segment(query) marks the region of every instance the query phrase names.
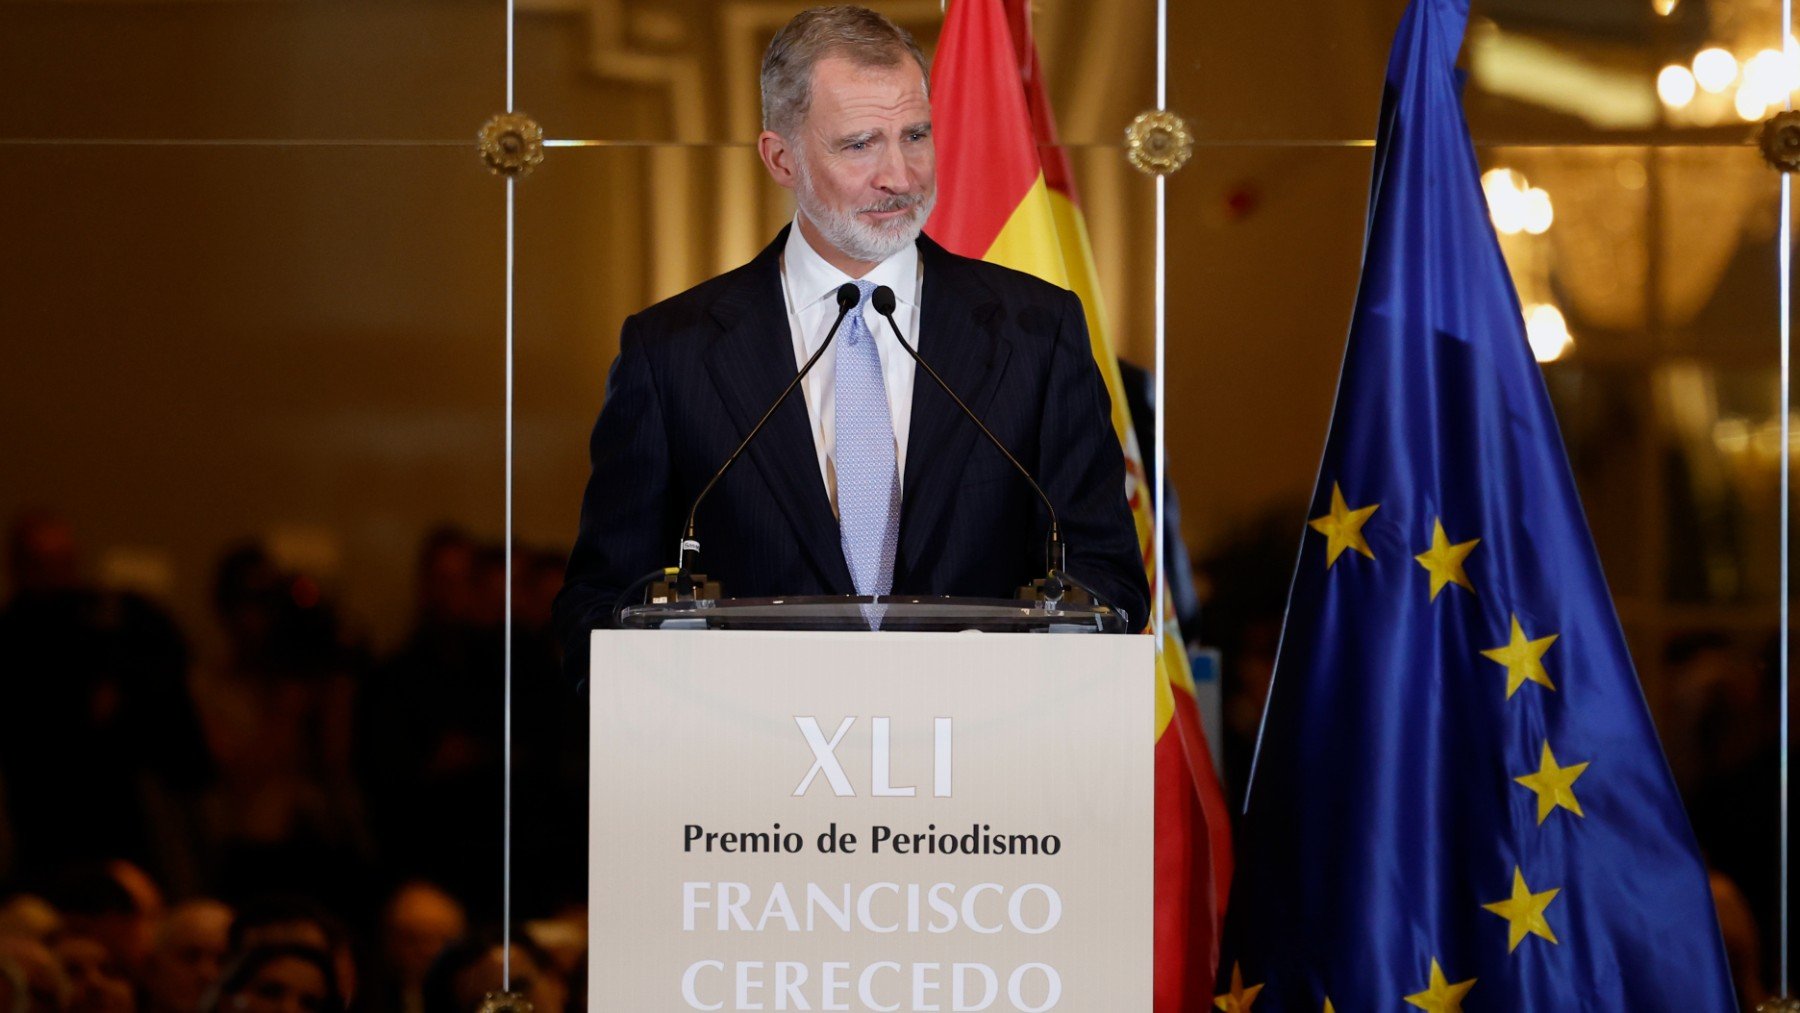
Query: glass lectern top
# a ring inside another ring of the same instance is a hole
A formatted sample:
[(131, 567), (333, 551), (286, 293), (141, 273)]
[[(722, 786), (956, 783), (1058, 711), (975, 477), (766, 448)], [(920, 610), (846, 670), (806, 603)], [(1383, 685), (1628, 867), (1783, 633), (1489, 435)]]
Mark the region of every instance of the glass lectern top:
[(870, 631), (940, 632), (973, 631), (1012, 633), (1126, 633), (1124, 617), (1108, 606), (1071, 605), (1027, 600), (907, 596), (792, 596), (649, 603), (623, 609), (620, 624), (627, 629), (718, 629)]

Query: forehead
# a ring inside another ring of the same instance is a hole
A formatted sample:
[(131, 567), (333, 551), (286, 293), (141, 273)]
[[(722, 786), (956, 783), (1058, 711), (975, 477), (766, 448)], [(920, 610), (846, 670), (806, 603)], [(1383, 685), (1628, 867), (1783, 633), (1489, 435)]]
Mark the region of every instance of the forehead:
[(858, 118), (929, 118), (929, 105), (924, 76), (916, 61), (907, 55), (891, 66), (863, 65), (843, 56), (828, 56), (815, 63), (812, 74), (809, 118), (820, 124)]
[(107, 956), (107, 951), (99, 942), (83, 937), (67, 937), (57, 943), (54, 951), (56, 956), (66, 964), (77, 964), (84, 966), (103, 962)]
[(291, 989), (297, 990), (324, 991), (325, 981), (322, 971), (309, 961), (300, 958), (284, 956), (271, 961), (255, 975), (254, 981), (259, 982), (271, 981), (280, 983)]

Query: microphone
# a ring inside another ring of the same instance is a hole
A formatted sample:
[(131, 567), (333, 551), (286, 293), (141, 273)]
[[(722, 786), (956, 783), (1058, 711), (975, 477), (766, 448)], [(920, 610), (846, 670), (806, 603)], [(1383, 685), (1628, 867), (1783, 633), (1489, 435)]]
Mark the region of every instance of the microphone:
[(650, 600), (685, 601), (695, 600), (697, 582), (701, 598), (717, 598), (720, 594), (719, 585), (692, 571), (700, 549), (696, 534), (696, 516), (702, 502), (808, 374), (831, 343), (847, 315), (860, 301), (860, 292), (855, 284), (845, 283), (836, 290), (837, 315), (824, 340), (699, 493), (689, 510), (678, 550), (678, 565), (672, 573), (665, 572), (664, 579), (652, 584), (648, 596)]
[(881, 286), (872, 291), (871, 304), (875, 311), (886, 319), (903, 349), (936, 383), (1024, 478), (1043, 503), (1049, 515), (1050, 524), (1046, 554), (1047, 576), (1020, 590), (1020, 597), (1045, 600), (1053, 604), (1061, 602), (1066, 594), (1073, 592), (1069, 603), (1073, 605), (1089, 604), (1095, 597), (1083, 584), (1064, 572), (1066, 561), (1066, 545), (1061, 536), (1056, 511), (1051, 501), (1034, 477), (929, 363), (925, 361), (903, 335), (895, 319), (896, 297), (891, 287)]

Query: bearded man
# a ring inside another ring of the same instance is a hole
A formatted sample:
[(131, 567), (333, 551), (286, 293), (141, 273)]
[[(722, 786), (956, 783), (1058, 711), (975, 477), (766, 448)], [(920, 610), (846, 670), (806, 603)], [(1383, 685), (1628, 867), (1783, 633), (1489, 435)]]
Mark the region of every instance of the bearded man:
[(900, 346), (888, 321), (871, 307), (871, 292), (884, 285), (896, 295), (894, 319), (906, 338), (1038, 480), (1054, 505), (1068, 551), (1066, 569), (1139, 626), (1147, 619), (1148, 589), (1125, 491), (1123, 462), (1077, 296), (1032, 276), (951, 254), (921, 233), (935, 200), (935, 159), (925, 59), (908, 33), (872, 10), (842, 6), (805, 10), (775, 35), (763, 61), (761, 159), (775, 182), (795, 193), (796, 216), (753, 261), (628, 318), (590, 447), (592, 464), (577, 539), (556, 611), (571, 675), (585, 679), (587, 631), (608, 624), (620, 592), (642, 574), (674, 563), (687, 512), (709, 479), (820, 346), (838, 315), (837, 292), (852, 282), (861, 296), (814, 368), (706, 499), (697, 516), (700, 566), (729, 596), (939, 594), (1005, 598), (1044, 573), (1048, 517), (1030, 486)]

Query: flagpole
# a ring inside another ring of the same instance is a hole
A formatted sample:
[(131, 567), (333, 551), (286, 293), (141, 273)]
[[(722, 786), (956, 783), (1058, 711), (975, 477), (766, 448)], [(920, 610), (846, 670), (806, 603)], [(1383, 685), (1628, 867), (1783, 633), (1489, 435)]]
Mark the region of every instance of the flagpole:
[[(1167, 588), (1166, 541), (1164, 534), (1167, 483), (1166, 476), (1166, 173), (1155, 176), (1154, 281), (1154, 458), (1152, 465), (1155, 487), (1153, 501), (1154, 583), (1151, 608), (1158, 651), (1164, 649), (1165, 599)], [(1159, 111), (1167, 109), (1167, 0), (1157, 0), (1156, 106)]]

